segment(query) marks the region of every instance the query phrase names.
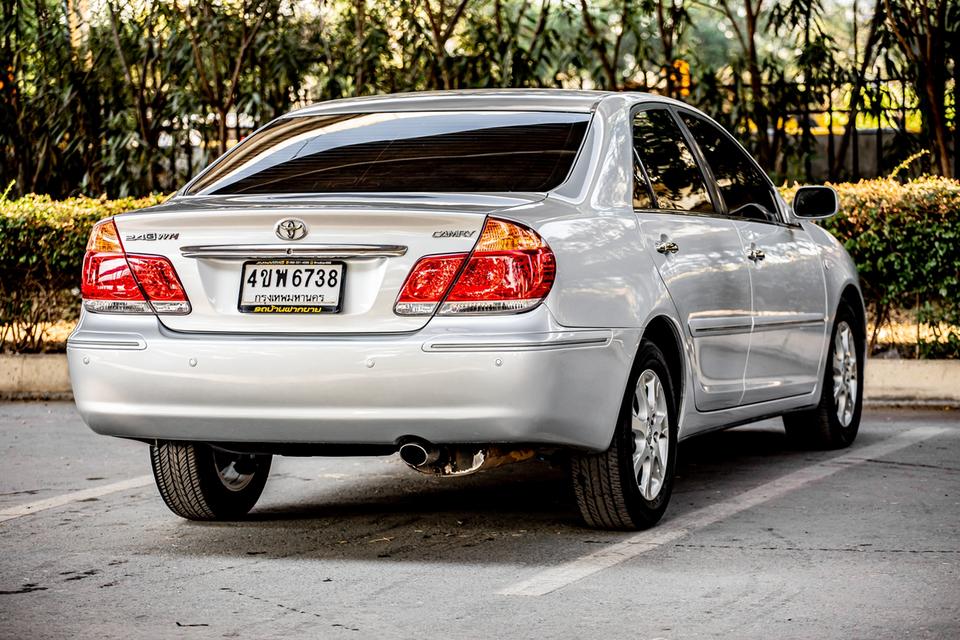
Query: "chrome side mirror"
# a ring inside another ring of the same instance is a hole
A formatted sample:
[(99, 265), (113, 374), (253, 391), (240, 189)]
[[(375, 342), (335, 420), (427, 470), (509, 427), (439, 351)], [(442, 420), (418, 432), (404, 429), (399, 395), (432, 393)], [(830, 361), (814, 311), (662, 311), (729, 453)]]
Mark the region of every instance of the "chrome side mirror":
[(836, 192), (832, 187), (824, 186), (803, 186), (798, 189), (794, 197), (793, 208), (794, 215), (799, 218), (810, 219), (822, 219), (835, 215), (839, 209), (839, 200)]

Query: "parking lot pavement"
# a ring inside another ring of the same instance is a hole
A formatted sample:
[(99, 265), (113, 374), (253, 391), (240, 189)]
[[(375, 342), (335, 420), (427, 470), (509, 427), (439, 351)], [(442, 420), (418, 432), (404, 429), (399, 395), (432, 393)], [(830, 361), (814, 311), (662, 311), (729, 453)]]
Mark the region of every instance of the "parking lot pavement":
[(542, 462), (524, 463), (461, 479), (433, 479), (410, 472), (395, 458), (279, 459), (258, 508), (242, 523), (192, 524), (170, 514), (151, 485), (146, 446), (97, 436), (83, 426), (71, 403), (0, 403), (0, 638), (489, 638), (493, 637), (756, 638), (960, 638), (960, 419), (955, 411), (868, 411), (855, 447), (841, 452), (799, 452), (787, 448), (779, 421), (768, 421), (683, 442), (672, 506), (659, 527), (642, 533), (595, 532), (579, 525), (561, 468)]

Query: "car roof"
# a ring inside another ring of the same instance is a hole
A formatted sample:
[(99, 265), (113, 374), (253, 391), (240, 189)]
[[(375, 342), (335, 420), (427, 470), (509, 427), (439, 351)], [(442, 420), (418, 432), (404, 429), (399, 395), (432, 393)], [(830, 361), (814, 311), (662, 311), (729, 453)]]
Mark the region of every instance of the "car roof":
[(635, 99), (664, 100), (661, 96), (641, 93), (626, 94), (617, 92), (557, 89), (479, 89), (467, 90), (414, 92), (331, 100), (290, 112), (287, 116), (297, 116), (348, 113), (371, 113), (391, 111), (477, 110), (591, 112), (602, 99), (609, 96), (628, 95)]

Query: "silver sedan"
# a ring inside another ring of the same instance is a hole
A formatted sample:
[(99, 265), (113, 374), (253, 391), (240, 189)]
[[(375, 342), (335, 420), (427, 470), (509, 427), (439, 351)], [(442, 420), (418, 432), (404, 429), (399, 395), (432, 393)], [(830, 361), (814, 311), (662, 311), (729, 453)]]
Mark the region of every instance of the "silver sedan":
[(582, 517), (591, 526), (620, 529), (648, 528), (662, 517), (671, 495), (679, 439), (781, 414), (789, 437), (805, 446), (844, 447), (856, 438), (862, 402), (865, 316), (855, 268), (840, 243), (810, 220), (835, 214), (837, 195), (827, 187), (803, 187), (789, 206), (743, 148), (710, 118), (683, 103), (640, 93), (508, 90), (411, 94), (334, 101), (287, 114), (263, 127), (216, 161), (163, 205), (102, 220), (91, 234), (82, 274), (83, 314), (67, 346), (76, 403), (86, 423), (98, 433), (147, 442), (160, 494), (173, 512), (193, 520), (243, 517), (260, 497), (273, 455), (398, 455), (416, 471), (452, 477), (544, 454), (566, 459)]

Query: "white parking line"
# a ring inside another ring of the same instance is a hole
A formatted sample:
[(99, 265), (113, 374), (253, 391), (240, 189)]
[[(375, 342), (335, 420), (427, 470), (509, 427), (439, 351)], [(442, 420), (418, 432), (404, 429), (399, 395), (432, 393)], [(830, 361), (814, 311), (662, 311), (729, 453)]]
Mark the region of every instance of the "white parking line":
[(99, 497), (117, 492), (141, 487), (150, 484), (154, 481), (152, 475), (145, 475), (105, 485), (72, 492), (33, 502), (0, 509), (0, 523), (48, 509), (59, 507), (72, 503)]
[(826, 461), (789, 473), (753, 489), (670, 520), (655, 528), (629, 536), (621, 542), (610, 545), (566, 563), (540, 572), (527, 579), (500, 590), (498, 594), (516, 596), (541, 596), (562, 588), (586, 577), (644, 553), (670, 543), (692, 532), (779, 497), (813, 482), (824, 479), (842, 470), (892, 453), (943, 433), (946, 429), (921, 426), (878, 443), (855, 449)]

